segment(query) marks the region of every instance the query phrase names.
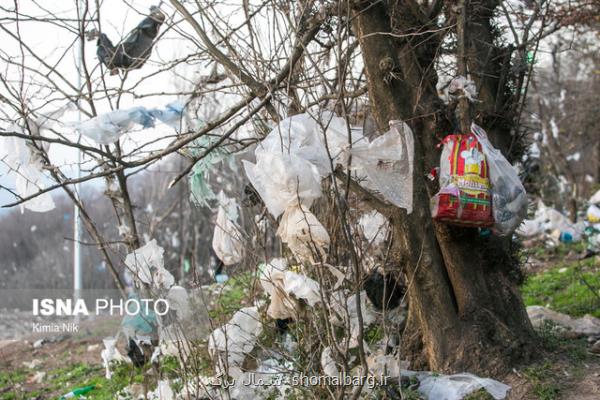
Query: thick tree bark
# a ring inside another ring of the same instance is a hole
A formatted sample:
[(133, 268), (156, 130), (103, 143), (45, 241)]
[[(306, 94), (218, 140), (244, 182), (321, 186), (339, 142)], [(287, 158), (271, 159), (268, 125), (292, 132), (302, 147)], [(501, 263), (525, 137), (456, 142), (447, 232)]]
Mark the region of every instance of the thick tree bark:
[(409, 122), (415, 134), (414, 211), (409, 215), (398, 209), (388, 212), (401, 255), (408, 287), (409, 315), (403, 338), (404, 356), (418, 366), (446, 372), (463, 371), (501, 373), (516, 361), (531, 356), (534, 334), (516, 286), (509, 277), (512, 261), (505, 243), (495, 238), (482, 238), (475, 229), (455, 228), (432, 222), (428, 201), (436, 189), (425, 179), (426, 172), (440, 162), (436, 145), (443, 133), (451, 133), (435, 89), (437, 78), (432, 65), (438, 40), (435, 32), (399, 37), (388, 33), (427, 31), (426, 14), (413, 5), (417, 2), (396, 1), (391, 10), (382, 2), (365, 4), (355, 11), (354, 30), (359, 40), (367, 73), (372, 112), (381, 130), (386, 131), (390, 120), (401, 119)]

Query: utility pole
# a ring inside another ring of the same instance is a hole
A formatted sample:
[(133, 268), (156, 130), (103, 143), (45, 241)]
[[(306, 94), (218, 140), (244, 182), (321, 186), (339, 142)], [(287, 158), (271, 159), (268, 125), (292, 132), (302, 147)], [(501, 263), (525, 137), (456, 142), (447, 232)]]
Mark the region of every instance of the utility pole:
[[(78, 205), (81, 200), (79, 192), (80, 190), (80, 183), (75, 183), (74, 192), (77, 201), (74, 206), (74, 222), (73, 231), (74, 240), (73, 263), (73, 278), (74, 300), (76, 301), (81, 298), (82, 282), (81, 253), (81, 236), (82, 236), (80, 211)], [(83, 0), (77, 0), (77, 12), (79, 28), (79, 39), (77, 43), (76, 63), (77, 71), (77, 87), (79, 91), (77, 102), (79, 106), (82, 89), (82, 65), (83, 51), (82, 46), (84, 45), (83, 38), (84, 21), (83, 20)], [(77, 151), (77, 178), (81, 178), (81, 163), (82, 157), (80, 148)], [(82, 121), (82, 115), (78, 106), (78, 122)], [(77, 142), (81, 142), (81, 135), (80, 133)]]

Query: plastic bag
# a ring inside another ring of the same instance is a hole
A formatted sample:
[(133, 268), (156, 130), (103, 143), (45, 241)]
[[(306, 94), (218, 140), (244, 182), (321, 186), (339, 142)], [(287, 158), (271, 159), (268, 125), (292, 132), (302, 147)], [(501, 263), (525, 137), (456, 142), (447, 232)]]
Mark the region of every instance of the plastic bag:
[(157, 245), (156, 238), (144, 245), (126, 256), (125, 264), (136, 279), (145, 284), (151, 285), (156, 288), (170, 288), (174, 283), (174, 278), (170, 272), (164, 268), (163, 248)]
[(243, 261), (243, 253), (244, 247), (242, 235), (235, 223), (238, 217), (238, 207), (234, 199), (227, 198), (222, 191), (219, 194), (219, 205), (217, 217), (212, 244), (215, 253), (220, 260), (226, 265), (232, 265)]
[(472, 133), (465, 135), (450, 135), (445, 137), (443, 141), (443, 148), (440, 159), (439, 179), (440, 190), (431, 200), (431, 207), (432, 217), (437, 220), (456, 225), (474, 227), (487, 227), (493, 224), (491, 195), (490, 191), (489, 170), (488, 165), (482, 151), (482, 145)]
[(313, 201), (321, 196), (321, 190), (320, 177), (315, 166), (309, 162), (295, 155), (286, 155), (267, 153), (257, 155), (256, 165), (244, 160), (244, 167), (248, 178), (263, 200), (270, 213), (276, 218), (280, 215), (291, 205), (301, 204), (309, 208)]
[(594, 195), (590, 197), (589, 202), (590, 204), (595, 205), (600, 205), (600, 190), (598, 190)]
[[(41, 158), (37, 155), (32, 147), (28, 146), (28, 141), (24, 139), (16, 137), (0, 137), (0, 160), (4, 162), (9, 169), (15, 176), (15, 188), (16, 192), (21, 198), (25, 198), (34, 195), (45, 188), (43, 170), (43, 164)], [(46, 212), (55, 208), (54, 201), (48, 191), (25, 202), (20, 205), (22, 213), (26, 209), (35, 212)], [(7, 130), (25, 134), (24, 130), (17, 125), (12, 124)], [(40, 145), (47, 151), (49, 143), (45, 142)]]
[(261, 269), (260, 277), (260, 281), (263, 288), (270, 296), (270, 303), (266, 314), (273, 319), (280, 319), (295, 318), (296, 314), (297, 299), (303, 299), (310, 307), (314, 306), (321, 301), (320, 296), (320, 288), (318, 283), (309, 277), (287, 270), (287, 266), (284, 259), (275, 259)]
[(463, 76), (454, 77), (450, 82), (440, 80), (437, 86), (438, 95), (446, 104), (458, 97), (466, 97), (470, 101), (475, 101), (477, 96), (477, 90), (473, 81)]
[[(142, 20), (122, 41), (115, 46), (105, 34), (100, 33), (97, 42), (97, 57), (111, 72), (111, 74), (116, 74), (118, 69), (128, 70), (141, 68), (150, 56), (154, 40), (158, 34), (160, 27), (165, 20), (165, 16), (158, 7), (150, 7), (150, 15)], [(91, 35), (91, 40), (95, 37)]]
[(359, 220), (358, 223), (366, 240), (376, 246), (385, 240), (389, 227), (389, 222), (385, 216), (375, 210), (369, 212), (362, 215)]
[[(209, 353), (213, 359), (218, 358), (218, 373), (223, 373), (228, 370), (230, 376), (236, 378), (242, 374), (241, 367), (246, 354), (250, 353), (254, 347), (257, 339), (262, 331), (262, 325), (259, 318), (258, 308), (254, 307), (245, 307), (236, 312), (228, 323), (212, 332), (209, 337), (208, 346)], [(226, 352), (225, 358), (220, 357), (220, 352)]]
[(267, 311), (267, 315), (274, 319), (285, 319), (294, 317), (295, 301), (288, 296), (284, 289), (285, 285), (284, 279), (287, 266), (285, 259), (275, 259), (262, 268), (260, 274), (260, 281), (263, 288), (269, 295), (270, 301)]
[(117, 339), (109, 337), (102, 340), (105, 348), (101, 352), (101, 356), (105, 370), (105, 375), (106, 379), (111, 379), (112, 376), (111, 365), (112, 362), (131, 362), (121, 354), (116, 347)]
[(492, 188), (492, 208), (494, 220), (494, 230), (498, 235), (503, 236), (510, 235), (521, 223), (527, 214), (527, 194), (520, 180), (517, 172), (514, 168), (506, 159), (499, 150), (495, 149), (489, 141), (485, 132), (482, 128), (473, 123), (471, 128), (481, 145), (489, 167), (489, 175)]
[(292, 205), (286, 209), (281, 220), (277, 233), (283, 242), (286, 243), (296, 258), (301, 261), (306, 260), (314, 260), (314, 256), (319, 254), (322, 259), (326, 259), (326, 251), (331, 239), (323, 226), (313, 214), (304, 206), (296, 206)]
[(593, 204), (588, 207), (586, 214), (587, 218), (590, 223), (599, 223), (600, 221), (600, 208), (594, 204)]
[(401, 121), (390, 121), (390, 130), (369, 143), (361, 143), (352, 148), (349, 152), (352, 156), (352, 169), (356, 170), (358, 175), (366, 174), (367, 180), (364, 185), (368, 188), (378, 191), (385, 199), (398, 207), (406, 209), (409, 215), (412, 211), (413, 186), (414, 140), (412, 131), (408, 125)]
[(117, 141), (123, 135), (132, 129), (136, 125), (140, 125), (143, 129), (151, 128), (155, 126), (156, 119), (178, 130), (181, 126), (181, 122), (184, 106), (183, 102), (178, 101), (169, 104), (163, 109), (154, 108), (150, 109), (140, 106), (122, 110), (116, 110), (101, 114), (88, 120), (75, 125), (75, 129), (81, 134), (93, 140), (99, 144), (108, 145)]
[(321, 355), (320, 361), (323, 372), (326, 376), (335, 377), (339, 376), (339, 370), (332, 356), (332, 349), (328, 345), (323, 351)]
[[(331, 307), (333, 312), (330, 319), (331, 322), (338, 325), (342, 324), (349, 327), (350, 335), (349, 347), (354, 348), (359, 345), (357, 339), (359, 330), (358, 307), (355, 293), (348, 295), (342, 291), (336, 291), (331, 297)], [(360, 294), (361, 303), (360, 303), (363, 326), (365, 327), (372, 324), (376, 321), (376, 314), (370, 305), (365, 291), (361, 291)]]
[(433, 400), (461, 400), (468, 395), (473, 392), (483, 388), (496, 400), (500, 400), (505, 399), (511, 388), (507, 385), (489, 378), (481, 378), (469, 373), (465, 373), (446, 376), (444, 375), (430, 375), (423, 377), (417, 374), (420, 384), (417, 390), (428, 399)]

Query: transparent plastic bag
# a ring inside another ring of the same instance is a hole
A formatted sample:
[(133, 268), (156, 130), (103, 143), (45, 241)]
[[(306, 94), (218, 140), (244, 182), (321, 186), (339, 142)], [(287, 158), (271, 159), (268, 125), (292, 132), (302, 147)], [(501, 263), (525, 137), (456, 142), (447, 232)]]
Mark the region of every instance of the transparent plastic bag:
[(241, 262), (243, 258), (244, 245), (242, 236), (235, 222), (238, 216), (237, 205), (234, 199), (227, 198), (222, 191), (219, 194), (219, 206), (212, 244), (215, 253), (220, 260), (226, 265), (232, 265)]
[(322, 259), (326, 259), (326, 251), (331, 239), (323, 226), (313, 214), (303, 205), (299, 206), (291, 205), (284, 213), (277, 232), (283, 242), (287, 244), (290, 249), (297, 259), (301, 261), (308, 260), (313, 260), (315, 255), (320, 254)]
[(495, 233), (501, 236), (506, 236), (511, 234), (521, 223), (527, 215), (527, 195), (525, 190), (514, 167), (509, 163), (499, 150), (493, 147), (488, 139), (485, 131), (480, 127), (473, 123), (471, 128), (473, 133), (477, 138), (481, 145), (489, 167), (489, 176), (492, 189), (492, 209), (494, 220), (495, 220), (493, 229)]
[(264, 202), (271, 214), (276, 218), (280, 215), (291, 205), (301, 204), (307, 207), (311, 205), (313, 200), (321, 197), (321, 190), (320, 177), (317, 169), (313, 164), (295, 155), (264, 153), (258, 153), (256, 164), (243, 160), (245, 171), (250, 181)]

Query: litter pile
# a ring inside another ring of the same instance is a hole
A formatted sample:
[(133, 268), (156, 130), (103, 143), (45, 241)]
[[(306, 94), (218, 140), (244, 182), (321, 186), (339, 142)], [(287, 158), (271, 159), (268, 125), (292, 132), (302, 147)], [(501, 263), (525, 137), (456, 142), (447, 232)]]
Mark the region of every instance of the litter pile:
[(526, 219), (519, 227), (516, 232), (520, 237), (532, 242), (544, 241), (547, 246), (554, 247), (561, 243), (576, 243), (587, 239), (587, 256), (600, 253), (600, 190), (588, 199), (588, 204), (584, 219), (574, 223), (570, 221), (567, 217), (557, 210), (545, 205), (540, 201), (533, 219)]

